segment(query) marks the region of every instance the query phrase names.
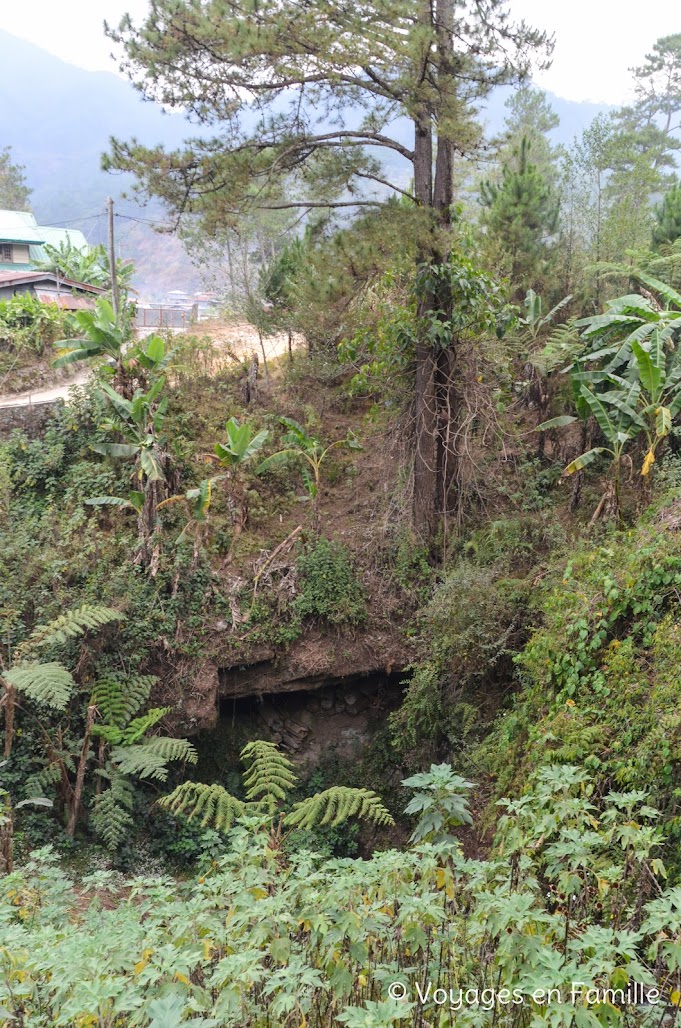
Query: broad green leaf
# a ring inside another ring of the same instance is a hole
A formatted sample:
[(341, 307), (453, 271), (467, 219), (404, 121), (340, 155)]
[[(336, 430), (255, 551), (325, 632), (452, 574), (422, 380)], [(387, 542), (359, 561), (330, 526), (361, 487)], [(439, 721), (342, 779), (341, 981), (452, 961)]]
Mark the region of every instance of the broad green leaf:
[(565, 427), (577, 421), (579, 419), (575, 416), (563, 415), (548, 420), (537, 426), (536, 431), (545, 431), (558, 428)]
[(104, 455), (115, 457), (131, 457), (137, 454), (139, 447), (134, 444), (100, 443), (102, 444), (92, 444), (91, 449), (95, 452)]
[(144, 473), (149, 481), (164, 481), (164, 475), (159, 461), (155, 454), (148, 448), (144, 448), (140, 450), (140, 465)]
[(120, 497), (110, 496), (91, 497), (83, 501), (85, 505), (100, 506), (109, 505), (124, 508), (133, 506), (131, 501)]
[(634, 355), (636, 359), (640, 380), (643, 387), (648, 393), (652, 400), (656, 399), (663, 381), (664, 369), (656, 364), (657, 350), (653, 353), (644, 348), (639, 342), (633, 340), (631, 344)]
[(159, 336), (154, 335), (148, 339), (145, 349), (146, 354), (153, 362), (158, 363), (163, 360), (165, 353), (165, 344), (163, 339)]
[(669, 435), (672, 425), (672, 415), (669, 408), (661, 406), (656, 410), (656, 419), (655, 423), (656, 427), (656, 434), (659, 438), (663, 438)]
[(601, 453), (608, 452), (604, 447), (596, 447), (584, 453), (570, 463), (565, 469), (563, 475), (571, 475), (576, 472), (581, 470), (593, 462)]
[(681, 294), (665, 283), (643, 272), (632, 272), (632, 276), (656, 293), (663, 297), (670, 304), (681, 309)]
[(611, 419), (607, 410), (599, 397), (584, 386), (582, 386), (580, 391), (583, 398), (589, 407), (596, 419), (600, 427), (607, 439), (612, 440), (616, 431), (616, 428)]

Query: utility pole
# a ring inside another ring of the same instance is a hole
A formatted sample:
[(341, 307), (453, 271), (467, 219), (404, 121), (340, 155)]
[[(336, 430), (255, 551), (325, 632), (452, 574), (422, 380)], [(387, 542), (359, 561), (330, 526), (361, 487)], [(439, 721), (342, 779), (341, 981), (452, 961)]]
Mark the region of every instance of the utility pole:
[(116, 264), (114, 238), (114, 201), (110, 196), (107, 201), (108, 221), (108, 244), (111, 284), (113, 308), (115, 316), (118, 317), (119, 311), (119, 297), (116, 270)]

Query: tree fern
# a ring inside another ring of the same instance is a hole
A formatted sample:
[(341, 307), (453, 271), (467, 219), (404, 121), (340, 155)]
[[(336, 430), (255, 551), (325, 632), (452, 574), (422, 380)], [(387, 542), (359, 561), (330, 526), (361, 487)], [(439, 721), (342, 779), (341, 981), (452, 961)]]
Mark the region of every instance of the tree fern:
[[(241, 759), (249, 767), (244, 776), (246, 802), (235, 798), (220, 785), (186, 782), (177, 787), (170, 795), (160, 800), (160, 804), (174, 814), (181, 814), (190, 819), (198, 817), (202, 826), (211, 826), (226, 833), (238, 818), (250, 813), (262, 815), (265, 807), (269, 818), (275, 818), (283, 806), (288, 793), (296, 781), (292, 762), (281, 753), (274, 744), (261, 740), (250, 742), (242, 751)], [(295, 804), (293, 808), (283, 819), (283, 824), (291, 827), (307, 829), (317, 826), (338, 826), (353, 818), (368, 820), (380, 825), (392, 825), (395, 821), (374, 791), (337, 786)]]
[(109, 849), (116, 849), (122, 842), (133, 823), (131, 813), (133, 805), (134, 793), (132, 784), (124, 775), (101, 769), (97, 774), (110, 782), (109, 788), (94, 799), (92, 822), (95, 831)]
[(182, 814), (189, 820), (200, 817), (200, 823), (203, 827), (210, 826), (220, 831), (228, 832), (236, 820), (248, 811), (248, 804), (234, 797), (221, 786), (217, 784), (211, 784), (184, 782), (171, 793), (159, 801), (160, 805), (175, 815)]
[(370, 790), (336, 786), (315, 795), (295, 804), (292, 810), (284, 820), (284, 824), (303, 829), (308, 829), (319, 826), (338, 826), (353, 818), (368, 820), (380, 825), (394, 825), (394, 819), (385, 807), (377, 794)]
[[(54, 760), (38, 771), (30, 775), (26, 780), (24, 784), (23, 791), (26, 798), (32, 798), (44, 796), (50, 787), (55, 785), (60, 779), (62, 774), (60, 765), (58, 761)], [(70, 759), (71, 769), (73, 769), (73, 761)]]
[(112, 745), (130, 746), (138, 742), (150, 728), (154, 727), (172, 708), (167, 706), (162, 708), (152, 708), (143, 715), (130, 722), (127, 727), (122, 728), (115, 724), (100, 724), (93, 727), (93, 734), (103, 738)]
[(86, 604), (62, 615), (46, 625), (38, 625), (23, 647), (29, 651), (37, 647), (61, 643), (83, 635), (87, 631), (94, 631), (113, 621), (124, 620), (124, 615), (120, 612), (109, 607)]
[(274, 744), (263, 740), (256, 740), (244, 747), (240, 755), (242, 762), (249, 767), (243, 778), (247, 801), (266, 804), (271, 810), (275, 807), (277, 800), (283, 801), (297, 780), (291, 761), (281, 753)]
[(2, 673), (2, 677), (19, 692), (35, 702), (59, 710), (64, 710), (77, 687), (69, 671), (57, 662), (41, 663), (25, 663)]
[(155, 676), (147, 675), (127, 676), (111, 674), (97, 681), (92, 694), (92, 701), (98, 708), (103, 721), (108, 725), (124, 728), (140, 710), (149, 697), (153, 686), (157, 680)]
[(111, 753), (111, 760), (121, 774), (133, 774), (143, 779), (150, 778), (162, 781), (167, 779), (167, 766), (170, 761), (179, 760), (196, 763), (198, 758), (194, 747), (185, 739), (178, 739), (166, 737), (155, 737), (130, 746), (121, 745), (114, 747)]
[(556, 327), (551, 333), (541, 351), (531, 359), (533, 366), (543, 375), (550, 374), (573, 363), (575, 357), (584, 350), (584, 343), (572, 321)]

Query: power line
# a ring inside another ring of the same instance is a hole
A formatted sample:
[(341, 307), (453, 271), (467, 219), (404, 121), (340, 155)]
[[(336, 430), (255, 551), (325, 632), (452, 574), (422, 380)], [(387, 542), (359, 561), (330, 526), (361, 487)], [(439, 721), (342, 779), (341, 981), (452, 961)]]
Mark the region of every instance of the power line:
[(169, 228), (170, 226), (158, 224), (158, 222), (147, 219), (143, 219), (128, 215), (116, 213), (115, 217), (136, 222), (138, 223), (151, 225), (156, 228), (165, 229)]
[(76, 216), (70, 216), (57, 222), (51, 223), (44, 223), (39, 226), (41, 227), (63, 227), (64, 221), (66, 220), (74, 222), (82, 222), (92, 220), (104, 216), (105, 212), (104, 209), (100, 212), (82, 217)]

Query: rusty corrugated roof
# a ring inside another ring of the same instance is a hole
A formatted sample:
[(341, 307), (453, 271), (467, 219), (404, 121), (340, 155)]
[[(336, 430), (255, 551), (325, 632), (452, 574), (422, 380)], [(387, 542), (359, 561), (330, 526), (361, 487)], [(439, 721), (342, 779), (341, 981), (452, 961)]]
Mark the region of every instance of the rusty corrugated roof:
[(95, 294), (100, 294), (104, 292), (103, 288), (61, 277), (52, 272), (30, 270), (0, 270), (0, 286), (9, 286), (25, 284), (35, 284), (37, 289), (39, 281), (53, 287), (72, 289)]
[(62, 309), (73, 310), (89, 310), (93, 308), (95, 302), (90, 297), (84, 296), (80, 296), (70, 293), (60, 293), (36, 290), (35, 296), (43, 303), (56, 305)]

